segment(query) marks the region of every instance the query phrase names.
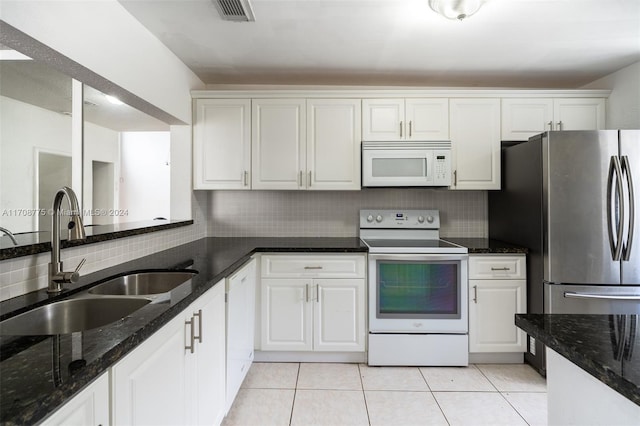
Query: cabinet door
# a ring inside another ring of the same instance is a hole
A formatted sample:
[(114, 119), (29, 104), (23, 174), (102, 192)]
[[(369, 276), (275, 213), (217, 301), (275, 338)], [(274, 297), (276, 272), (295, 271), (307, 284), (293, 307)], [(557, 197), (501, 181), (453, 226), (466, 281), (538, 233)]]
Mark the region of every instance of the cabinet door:
[(252, 363), (254, 354), (255, 291), (256, 262), (253, 260), (228, 279), (227, 284), (227, 382), (226, 411), (228, 412)]
[(306, 165), (306, 130), (305, 99), (260, 99), (252, 101), (252, 189), (305, 189)]
[(404, 99), (363, 99), (362, 104), (362, 136), (364, 141), (386, 141), (401, 140), (405, 139), (406, 132), (404, 119), (405, 115), (405, 103)]
[(314, 280), (314, 285), (312, 298), (314, 303), (314, 351), (350, 351), (363, 352), (365, 348), (365, 279), (332, 279), (330, 280)]
[(526, 336), (524, 332), (515, 326), (514, 314), (526, 312), (526, 280), (469, 280), (469, 287), (470, 292), (469, 301), (469, 352), (526, 352)]
[(406, 99), (405, 104), (406, 110), (405, 114), (406, 118), (406, 138), (409, 140), (416, 140), (425, 141), (429, 140), (440, 141), (449, 140), (449, 102), (447, 98), (430, 98), (428, 99)]
[(225, 408), (226, 394), (225, 378), (226, 374), (225, 361), (226, 356), (225, 345), (225, 282), (221, 281), (197, 300), (186, 312), (195, 315), (194, 325), (196, 336), (203, 336), (195, 344), (194, 353), (187, 352), (191, 370), (187, 384), (192, 406), (190, 412), (195, 418), (189, 424), (206, 425), (217, 425), (221, 423), (226, 412)]
[(195, 103), (195, 122), (193, 127), (194, 147), (193, 157), (194, 171), (194, 189), (250, 189), (251, 143), (250, 100), (244, 99), (221, 100), (217, 99), (197, 99)]
[(312, 288), (312, 280), (298, 279), (263, 279), (261, 288), (262, 318), (262, 328), (261, 335), (262, 339), (261, 350), (270, 350), (308, 351), (312, 349), (312, 334), (313, 330), (312, 311), (313, 306), (310, 302)]
[(554, 130), (600, 130), (605, 128), (605, 103), (604, 99), (598, 98), (576, 98), (572, 99), (554, 99)]
[(488, 190), (493, 189), (500, 189), (500, 99), (489, 99), (475, 98), (473, 99), (450, 99), (450, 112), (453, 165), (454, 172), (452, 189)]
[(185, 395), (186, 386), (185, 329), (184, 317), (180, 316), (173, 320), (115, 365), (112, 369), (112, 416), (113, 424), (142, 425), (170, 425), (187, 424), (188, 399)]
[(518, 99), (506, 98), (502, 100), (502, 124), (501, 139), (507, 141), (526, 141), (530, 137), (548, 130), (553, 130), (553, 99), (534, 98)]
[(75, 425), (80, 426), (99, 425), (106, 426), (110, 424), (109, 417), (109, 380), (108, 373), (104, 373), (100, 377), (90, 384), (77, 395), (49, 417), (43, 421), (42, 425), (47, 426), (70, 426)]
[(315, 99), (307, 101), (307, 170), (306, 183), (307, 189), (316, 190), (359, 190), (361, 186), (361, 167), (360, 155), (361, 133), (361, 101), (350, 99)]

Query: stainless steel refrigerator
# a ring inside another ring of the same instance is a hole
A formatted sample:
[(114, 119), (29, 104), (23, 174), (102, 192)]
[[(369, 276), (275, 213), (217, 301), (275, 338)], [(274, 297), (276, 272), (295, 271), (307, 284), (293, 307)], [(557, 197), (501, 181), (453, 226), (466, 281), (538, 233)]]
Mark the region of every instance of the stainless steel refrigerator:
[[(634, 238), (634, 233), (640, 226), (640, 204), (634, 195), (634, 183), (640, 192), (640, 130), (607, 130), (547, 132), (502, 149), (502, 191), (489, 192), (489, 237), (528, 247), (528, 313), (615, 313), (640, 314), (640, 234)], [(526, 355), (526, 360), (544, 373), (544, 347), (538, 343)]]

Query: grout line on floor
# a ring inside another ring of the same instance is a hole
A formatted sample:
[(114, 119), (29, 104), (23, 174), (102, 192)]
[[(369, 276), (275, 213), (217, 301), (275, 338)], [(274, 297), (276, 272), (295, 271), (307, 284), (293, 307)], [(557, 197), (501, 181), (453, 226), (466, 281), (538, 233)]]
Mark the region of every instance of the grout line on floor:
[(358, 373), (360, 381), (365, 408), (367, 416), (367, 421), (370, 426), (371, 424), (371, 420), (366, 396), (363, 382), (362, 378), (361, 365), (359, 362), (357, 365), (358, 369)]
[(301, 363), (297, 363), (298, 369), (297, 367), (296, 382), (294, 388), (294, 393), (291, 406), (291, 409), (289, 421), (289, 426), (293, 425), (292, 424), (292, 421), (293, 415), (296, 399), (299, 379), (301, 367)]

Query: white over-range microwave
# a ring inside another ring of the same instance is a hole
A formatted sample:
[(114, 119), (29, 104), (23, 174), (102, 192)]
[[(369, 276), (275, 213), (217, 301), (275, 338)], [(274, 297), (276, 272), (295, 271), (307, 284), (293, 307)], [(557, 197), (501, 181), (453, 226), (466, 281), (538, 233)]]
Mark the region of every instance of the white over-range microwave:
[(396, 187), (451, 186), (451, 141), (423, 141), (419, 142), (387, 141), (383, 142), (362, 142), (362, 187)]

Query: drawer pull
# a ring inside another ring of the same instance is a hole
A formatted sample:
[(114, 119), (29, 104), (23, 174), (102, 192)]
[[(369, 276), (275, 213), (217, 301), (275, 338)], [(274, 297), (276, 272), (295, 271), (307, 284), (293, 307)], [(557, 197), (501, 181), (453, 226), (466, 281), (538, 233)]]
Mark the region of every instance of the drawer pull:
[(304, 269), (307, 270), (320, 270), (324, 268), (321, 266), (305, 266)]
[(477, 285), (475, 285), (473, 286), (474, 292), (474, 296), (473, 300), (477, 305)]
[(507, 267), (497, 268), (491, 267), (491, 270), (494, 271), (508, 271), (511, 269)]

